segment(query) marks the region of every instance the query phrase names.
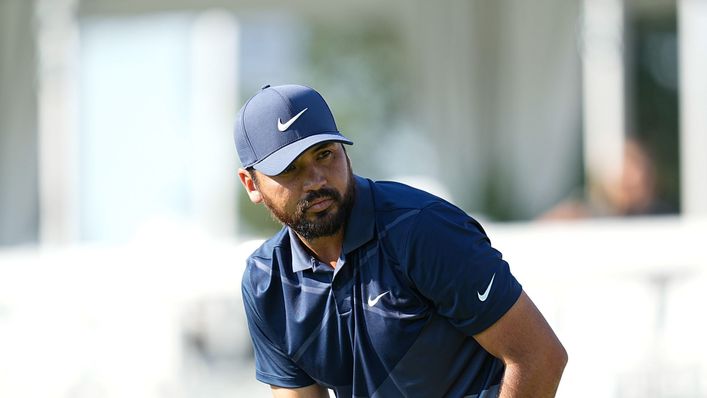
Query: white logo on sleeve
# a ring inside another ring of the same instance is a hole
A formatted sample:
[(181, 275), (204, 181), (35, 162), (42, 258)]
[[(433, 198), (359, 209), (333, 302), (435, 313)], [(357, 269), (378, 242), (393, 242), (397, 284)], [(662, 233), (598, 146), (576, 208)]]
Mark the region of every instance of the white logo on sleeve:
[(374, 298), (369, 297), (367, 301), (369, 307), (371, 307), (375, 306), (382, 297), (386, 294), (390, 293), (390, 291), (386, 291), (386, 292), (380, 294)]
[(494, 273), (488, 286), (484, 292), (483, 294), (477, 291), (477, 294), (480, 301), (483, 302), (487, 299), (494, 281), (495, 275), (495, 273)]
[(300, 112), (285, 123), (284, 124), (282, 123), (280, 118), (278, 118), (278, 123), (277, 127), (280, 132), (286, 131), (308, 108), (305, 108)]

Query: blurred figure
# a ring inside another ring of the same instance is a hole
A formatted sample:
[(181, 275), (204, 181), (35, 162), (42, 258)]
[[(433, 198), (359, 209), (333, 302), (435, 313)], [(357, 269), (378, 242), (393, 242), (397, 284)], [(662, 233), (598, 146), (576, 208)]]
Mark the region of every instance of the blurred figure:
[(610, 180), (601, 180), (590, 177), (587, 199), (568, 198), (539, 217), (541, 220), (564, 219), (576, 219), (583, 218), (664, 214), (669, 212), (668, 206), (658, 199), (656, 192), (656, 176), (654, 162), (644, 145), (634, 138), (630, 137), (625, 140), (622, 168), (616, 179)]

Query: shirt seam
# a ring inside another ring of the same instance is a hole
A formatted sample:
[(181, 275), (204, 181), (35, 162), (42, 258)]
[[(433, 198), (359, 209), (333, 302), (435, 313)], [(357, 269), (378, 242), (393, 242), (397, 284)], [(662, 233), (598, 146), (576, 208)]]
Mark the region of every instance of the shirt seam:
[[(412, 221), (410, 227), (407, 232), (402, 253), (404, 254), (408, 253), (409, 247), (410, 242), (413, 231), (417, 230), (420, 222), (421, 216), (425, 211), (434, 206), (441, 206), (441, 204), (437, 202), (433, 202), (423, 207), (419, 208), (419, 211)], [(400, 271), (406, 279), (417, 291), (417, 286), (414, 281), (410, 276), (406, 267)], [(425, 295), (421, 294), (421, 296), (429, 300)]]

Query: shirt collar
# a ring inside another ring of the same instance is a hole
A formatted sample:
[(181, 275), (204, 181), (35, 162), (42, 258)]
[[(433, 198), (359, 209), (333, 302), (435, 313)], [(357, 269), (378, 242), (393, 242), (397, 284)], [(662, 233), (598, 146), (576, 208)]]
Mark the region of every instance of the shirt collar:
[[(344, 238), (342, 255), (346, 255), (369, 241), (373, 237), (375, 225), (373, 199), (369, 180), (358, 176), (354, 176), (355, 190), (355, 200), (346, 224)], [(303, 247), (296, 234), (288, 227), (292, 259), (292, 266), (293, 272), (297, 272), (313, 268), (315, 260)]]
[(347, 254), (358, 248), (369, 241), (373, 238), (375, 222), (374, 217), (374, 206), (370, 183), (370, 181), (364, 178), (358, 176), (354, 176), (356, 193), (354, 204), (348, 219), (344, 236), (343, 249), (343, 254)]
[(292, 229), (288, 227), (288, 231), (289, 235), (292, 258), (292, 266), (293, 272), (297, 272), (313, 268), (313, 262), (314, 258), (303, 248), (301, 243), (299, 239)]

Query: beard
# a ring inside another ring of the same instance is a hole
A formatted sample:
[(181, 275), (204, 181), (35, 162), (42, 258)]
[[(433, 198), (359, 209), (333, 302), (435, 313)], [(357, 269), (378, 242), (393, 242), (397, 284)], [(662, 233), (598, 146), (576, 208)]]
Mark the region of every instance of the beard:
[[(282, 210), (276, 208), (268, 198), (263, 195), (263, 202), (270, 211), (273, 218), (292, 229), (303, 239), (309, 241), (319, 238), (336, 235), (343, 227), (353, 206), (355, 194), (355, 185), (352, 172), (349, 166), (347, 187), (343, 197), (337, 190), (325, 187), (309, 193), (298, 202), (294, 212), (289, 214)], [(324, 198), (333, 200), (332, 206), (324, 210), (308, 217), (306, 213), (313, 201)]]

